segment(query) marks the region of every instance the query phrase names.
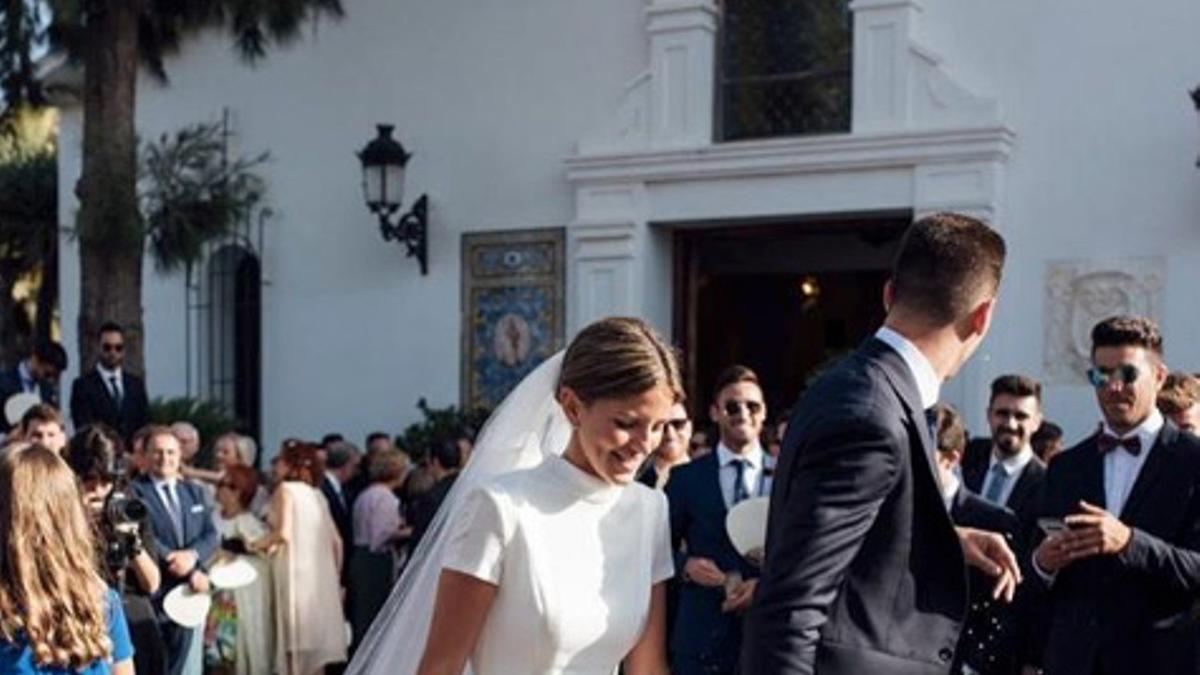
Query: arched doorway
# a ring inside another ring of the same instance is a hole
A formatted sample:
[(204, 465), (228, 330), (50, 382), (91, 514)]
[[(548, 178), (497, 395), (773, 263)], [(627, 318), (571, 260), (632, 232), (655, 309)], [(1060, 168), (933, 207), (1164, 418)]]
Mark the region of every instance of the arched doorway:
[(236, 419), (238, 430), (259, 439), (261, 428), (261, 398), (262, 272), (260, 260), (251, 249), (238, 243), (229, 243), (216, 248), (208, 257), (196, 290), (197, 301), (192, 308), (196, 349), (196, 375), (189, 374), (189, 393), (200, 398), (221, 402)]

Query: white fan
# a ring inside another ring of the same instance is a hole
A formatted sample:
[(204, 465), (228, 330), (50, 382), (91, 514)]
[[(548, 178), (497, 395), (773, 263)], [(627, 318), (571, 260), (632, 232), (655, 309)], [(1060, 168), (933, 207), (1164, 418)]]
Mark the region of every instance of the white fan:
[(258, 577), (257, 570), (242, 556), (237, 556), (213, 565), (209, 574), (210, 580), (214, 586), (220, 589), (235, 589), (247, 586), (255, 582)]
[(9, 397), (4, 405), (4, 415), (10, 426), (15, 426), (20, 423), (21, 419), (30, 408), (41, 403), (41, 399), (39, 395), (35, 393), (24, 392), (15, 394)]
[(769, 497), (754, 497), (740, 502), (729, 511), (726, 518), (726, 530), (736, 550), (743, 556), (755, 564), (761, 564), (765, 544), (769, 506)]
[(168, 593), (163, 602), (163, 610), (172, 621), (181, 626), (188, 628), (195, 628), (203, 626), (211, 605), (211, 596), (207, 593), (195, 593), (187, 583), (178, 586)]

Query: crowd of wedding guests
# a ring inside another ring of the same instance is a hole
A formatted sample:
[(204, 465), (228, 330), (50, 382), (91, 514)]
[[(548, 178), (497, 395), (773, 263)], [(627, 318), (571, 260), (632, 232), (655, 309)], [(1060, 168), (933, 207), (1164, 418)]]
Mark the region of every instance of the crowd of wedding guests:
[[(987, 434), (972, 437), (959, 411), (943, 403), (926, 412), (930, 420), (931, 460), (947, 512), (956, 525), (1002, 533), (1028, 573), (1011, 604), (992, 598), (993, 581), (972, 569), (969, 616), (953, 660), (953, 672), (970, 674), (1095, 673), (1200, 673), (1200, 524), (1194, 466), (1200, 451), (1200, 374), (1167, 371), (1162, 336), (1155, 322), (1139, 317), (1112, 317), (1093, 328), (1093, 363), (1087, 374), (1099, 407), (1095, 431), (1067, 446), (1061, 426), (1047, 419), (1041, 383), (1026, 374), (1003, 374), (991, 383), (986, 412)], [(711, 423), (715, 448), (688, 438), (700, 424), (680, 405), (665, 431), (663, 443), (643, 473), (643, 483), (667, 492), (678, 574), (670, 589), (671, 672), (684, 675), (736, 672), (744, 611), (752, 601), (757, 567), (734, 549), (723, 527), (728, 510), (745, 499), (770, 493), (774, 462), (785, 442), (789, 412), (770, 417), (756, 373), (737, 365), (719, 376), (704, 418)], [(1077, 665), (1099, 661), (1100, 669)]]
[[(232, 432), (211, 440), (212, 467), (201, 467), (195, 461), (207, 443), (189, 422), (141, 427), (126, 440), (103, 423), (85, 426), (68, 439), (65, 420), (52, 405), (34, 405), (6, 438), (1, 456), (15, 456), (34, 448), (47, 450), (74, 473), (73, 495), (89, 518), (98, 575), (121, 590), (138, 672), (179, 674), (308, 675), (337, 669), (368, 629), (421, 533), (426, 529), (471, 449), (467, 432), (436, 447), (427, 460), (417, 464), (383, 432), (369, 435), (365, 452), (335, 433), (316, 443), (291, 438), (283, 443), (265, 474), (255, 468), (259, 453), (253, 438)], [(196, 628), (183, 628), (165, 612), (163, 598), (180, 584), (212, 598), (204, 623)], [(215, 587), (209, 574), (236, 556), (254, 568), (254, 582), (229, 589)], [(111, 523), (113, 498), (137, 497), (147, 512), (121, 532)]]
[[(62, 412), (49, 403), (32, 406), (9, 432), (0, 456), (0, 519), (0, 544), (39, 539), (37, 513), (64, 524), (52, 550), (17, 553), (50, 560), (41, 590), (80, 639), (69, 659), (82, 671), (98, 655), (142, 673), (261, 675), (304, 675), (337, 670), (360, 643), (471, 453), (471, 429), (441, 441), (418, 463), (385, 432), (371, 433), (360, 448), (335, 432), (318, 441), (286, 440), (263, 472), (255, 439), (233, 432), (208, 440), (185, 420), (167, 426), (85, 418), (70, 438)], [(930, 463), (947, 511), (955, 524), (1002, 533), (1028, 572), (1012, 604), (994, 600), (988, 580), (973, 572), (970, 610), (954, 665), (955, 672), (993, 674), (1071, 671), (1060, 666), (1082, 649), (1107, 650), (1115, 660), (1132, 658), (1100, 627), (1119, 624), (1130, 634), (1154, 636), (1137, 654), (1151, 672), (1180, 672), (1179, 663), (1199, 664), (1195, 599), (1200, 583), (1200, 514), (1191, 511), (1193, 485), (1174, 479), (1168, 449), (1200, 429), (1200, 376), (1165, 370), (1162, 336), (1153, 321), (1117, 316), (1094, 327), (1090, 377), (1099, 406), (1097, 430), (1067, 450), (1062, 428), (1047, 419), (1041, 383), (1026, 375), (1006, 374), (990, 383), (986, 435), (971, 436), (959, 411), (941, 403), (930, 411)], [(775, 460), (787, 443), (788, 412), (769, 412), (758, 373), (736, 364), (719, 374), (704, 411), (676, 403), (657, 448), (637, 479), (668, 497), (676, 576), (668, 585), (668, 636), (673, 674), (735, 673), (744, 614), (755, 600), (757, 562), (737, 552), (726, 531), (726, 513), (745, 499), (770, 496)], [(179, 585), (212, 597), (201, 625), (187, 629), (165, 617), (162, 598)], [(103, 594), (69, 592), (70, 560), (96, 560), (98, 578), (122, 591), (119, 605)], [(33, 592), (22, 574), (25, 563), (10, 563), (0, 583), (0, 627), (12, 620), (14, 599)], [(108, 359), (110, 415), (122, 409), (121, 396), (145, 397), (140, 381), (123, 380), (119, 358)], [(235, 557), (254, 568), (254, 582), (228, 590), (213, 585), (210, 574)], [(113, 503), (134, 496), (147, 508), (129, 523), (114, 523)], [(51, 615), (32, 611), (16, 625), (31, 637), (31, 654), (39, 654), (38, 626)], [(120, 354), (121, 331), (108, 325), (100, 334), (108, 354)]]

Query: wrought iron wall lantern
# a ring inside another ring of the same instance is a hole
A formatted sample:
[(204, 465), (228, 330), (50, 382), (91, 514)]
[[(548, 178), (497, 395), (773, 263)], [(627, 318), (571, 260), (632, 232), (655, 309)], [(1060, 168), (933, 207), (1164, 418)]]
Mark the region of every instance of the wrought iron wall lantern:
[(427, 228), (427, 196), (423, 194), (414, 202), (410, 211), (395, 217), (402, 207), (406, 164), (412, 155), (392, 136), (394, 125), (378, 124), (376, 137), (364, 146), (357, 154), (362, 166), (364, 196), (369, 210), (378, 216), (381, 234), (385, 241), (398, 241), (407, 247), (407, 256), (418, 258), (422, 275), (428, 274)]

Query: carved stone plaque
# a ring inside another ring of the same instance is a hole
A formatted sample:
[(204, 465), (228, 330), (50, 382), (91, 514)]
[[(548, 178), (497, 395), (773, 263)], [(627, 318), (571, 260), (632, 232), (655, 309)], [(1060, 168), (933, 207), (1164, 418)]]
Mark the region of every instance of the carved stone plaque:
[(1162, 256), (1101, 261), (1051, 261), (1047, 264), (1044, 312), (1044, 369), (1048, 383), (1067, 384), (1082, 384), (1086, 382), (1086, 371), (1090, 364), (1091, 330), (1097, 322), (1115, 315), (1131, 315), (1144, 316), (1158, 321), (1165, 279), (1166, 260)]

